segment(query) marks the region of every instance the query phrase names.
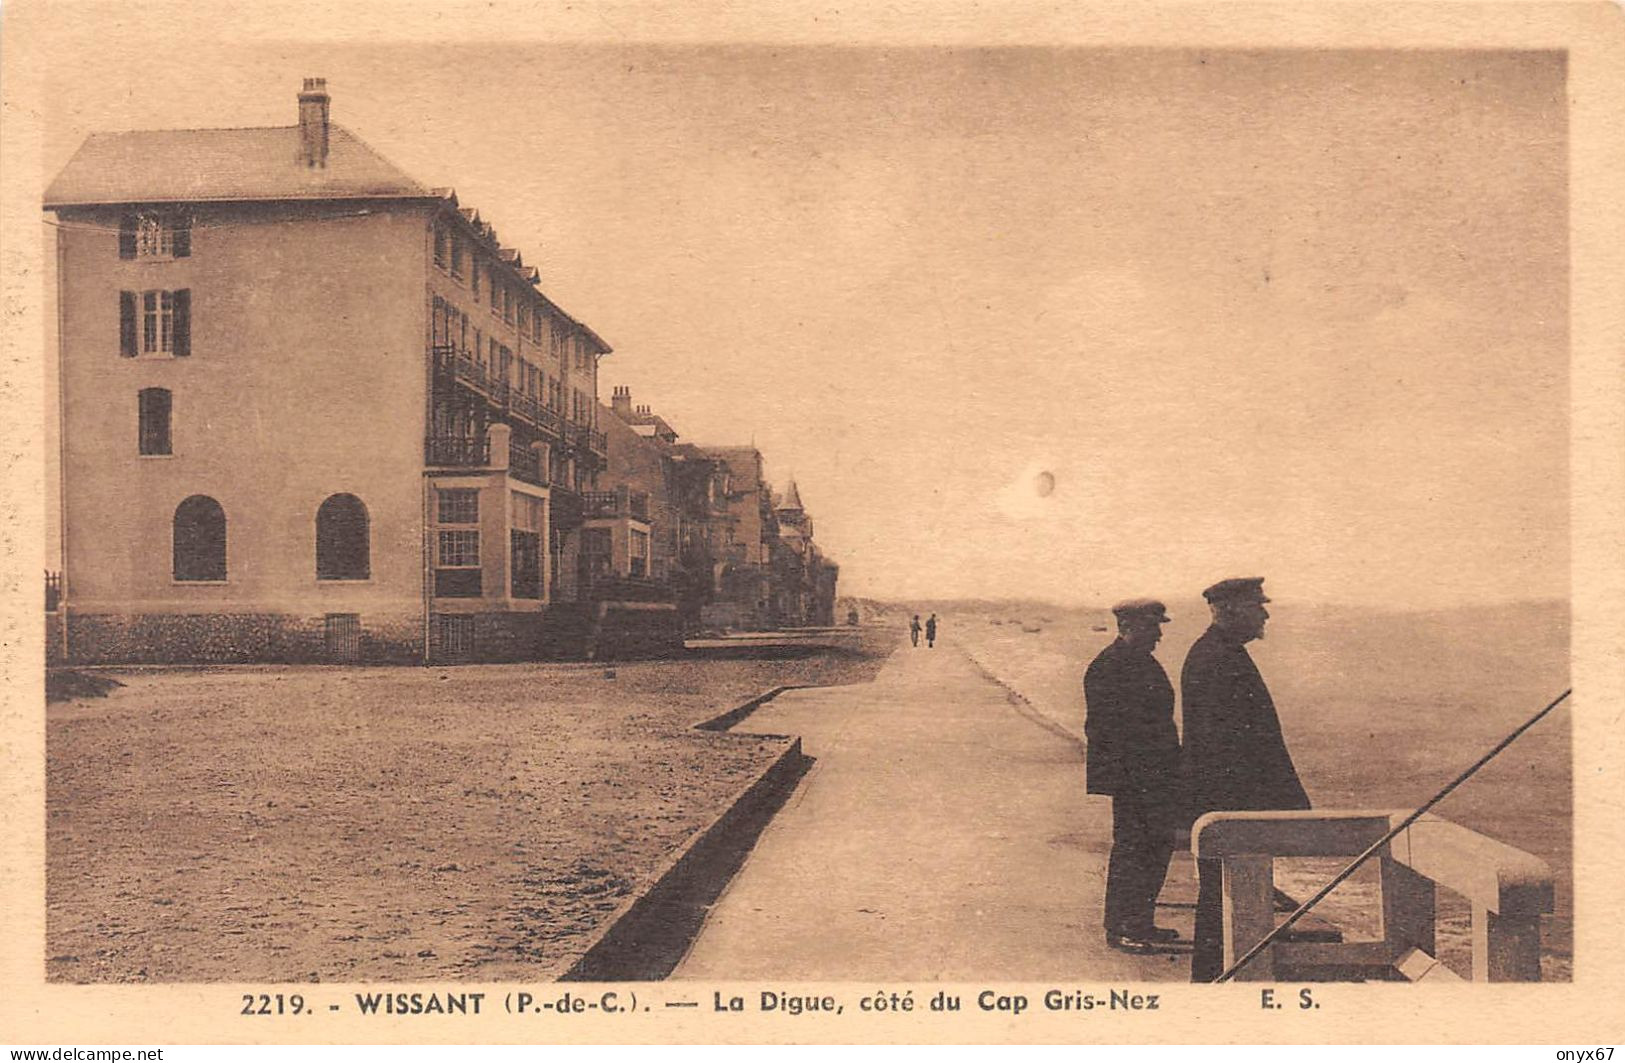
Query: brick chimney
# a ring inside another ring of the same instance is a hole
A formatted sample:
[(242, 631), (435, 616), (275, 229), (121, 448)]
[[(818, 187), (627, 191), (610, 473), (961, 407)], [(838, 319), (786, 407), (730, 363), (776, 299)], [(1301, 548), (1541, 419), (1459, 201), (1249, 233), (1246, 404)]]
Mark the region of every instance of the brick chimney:
[(611, 407), (613, 413), (624, 421), (630, 422), (633, 415), (629, 386), (616, 386), (613, 390)]
[(326, 168), (329, 150), (329, 112), (330, 98), (327, 92), (325, 78), (305, 78), (302, 91), (298, 94), (300, 139), (299, 158), (300, 163), (310, 168)]

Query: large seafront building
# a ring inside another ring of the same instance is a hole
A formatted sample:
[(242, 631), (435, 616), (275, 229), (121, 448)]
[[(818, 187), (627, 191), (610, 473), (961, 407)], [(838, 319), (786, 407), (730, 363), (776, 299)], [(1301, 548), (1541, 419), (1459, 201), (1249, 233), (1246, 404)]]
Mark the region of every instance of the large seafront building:
[(635, 529), (637, 515), (607, 513), (598, 492), (608, 440), (597, 424), (597, 365), (610, 346), (540, 291), (538, 272), (451, 192), (421, 186), (330, 119), (325, 82), (311, 78), (299, 94), (297, 126), (93, 134), (48, 189), (43, 206), (56, 215), (61, 390), (64, 583), (61, 600), (70, 659), (111, 661), (496, 660), (548, 655), (549, 626), (566, 633), (596, 604), (582, 550), (587, 528)]

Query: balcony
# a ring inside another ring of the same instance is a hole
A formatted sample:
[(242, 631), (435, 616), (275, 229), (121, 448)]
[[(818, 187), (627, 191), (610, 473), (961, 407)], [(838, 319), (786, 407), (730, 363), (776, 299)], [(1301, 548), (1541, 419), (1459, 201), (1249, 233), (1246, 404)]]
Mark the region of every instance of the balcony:
[[(500, 471), (493, 467), (490, 441), (488, 437), (475, 438), (430, 436), (425, 441), (425, 464), (431, 468), (447, 468), (488, 471)], [(537, 453), (528, 447), (510, 441), (505, 472), (514, 478), (539, 486), (549, 486), (548, 472)]]
[(474, 438), (431, 436), (426, 441), (425, 463), (431, 467), (484, 468), (490, 466), (490, 447), (488, 438)]
[(548, 470), (544, 466), (538, 453), (530, 447), (514, 442), (510, 442), (508, 471), (511, 476), (522, 481), (539, 486), (548, 486), (549, 482)]
[(570, 442), (582, 450), (586, 450), (603, 457), (607, 457), (607, 434), (594, 429), (588, 424), (571, 424), (567, 425), (567, 434)]
[(503, 413), (517, 417), (545, 430), (562, 440), (569, 438), (562, 418), (537, 399), (516, 389), (483, 362), (477, 360), (467, 351), (460, 351), (453, 345), (440, 344), (431, 348), (437, 373), (462, 385), (478, 394)]
[(649, 497), (646, 492), (592, 492), (582, 495), (586, 519), (618, 519), (627, 518), (649, 522)]

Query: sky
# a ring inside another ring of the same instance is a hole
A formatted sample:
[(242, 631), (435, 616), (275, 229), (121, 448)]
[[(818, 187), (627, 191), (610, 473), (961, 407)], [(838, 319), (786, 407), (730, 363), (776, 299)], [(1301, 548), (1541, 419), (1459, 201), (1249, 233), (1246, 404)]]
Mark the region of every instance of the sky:
[(1220, 577), (1265, 575), (1273, 597), (1417, 609), (1568, 595), (1568, 269), (1563, 58), (1555, 53), (582, 44), (327, 46), (194, 44), (185, 78), (119, 60), (106, 40), (54, 72), (44, 166), (51, 176), (91, 130), (293, 124), (301, 78), (327, 77), (334, 118), (425, 184), (451, 187), (542, 271), (542, 289), (616, 348), (602, 364), (600, 391), (626, 384), (692, 443), (756, 443), (776, 484), (793, 477), (846, 593), (888, 598), (1035, 597), (1083, 605), (1134, 595), (1188, 597)]

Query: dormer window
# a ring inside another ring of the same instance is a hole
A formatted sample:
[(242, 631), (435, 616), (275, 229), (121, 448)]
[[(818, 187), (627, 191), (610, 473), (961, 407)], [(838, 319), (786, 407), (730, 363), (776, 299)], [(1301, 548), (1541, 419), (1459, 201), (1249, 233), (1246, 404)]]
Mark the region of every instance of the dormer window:
[(186, 257), (190, 255), (190, 220), (149, 212), (127, 215), (121, 222), (119, 242), (120, 257), (124, 259), (163, 260)]

